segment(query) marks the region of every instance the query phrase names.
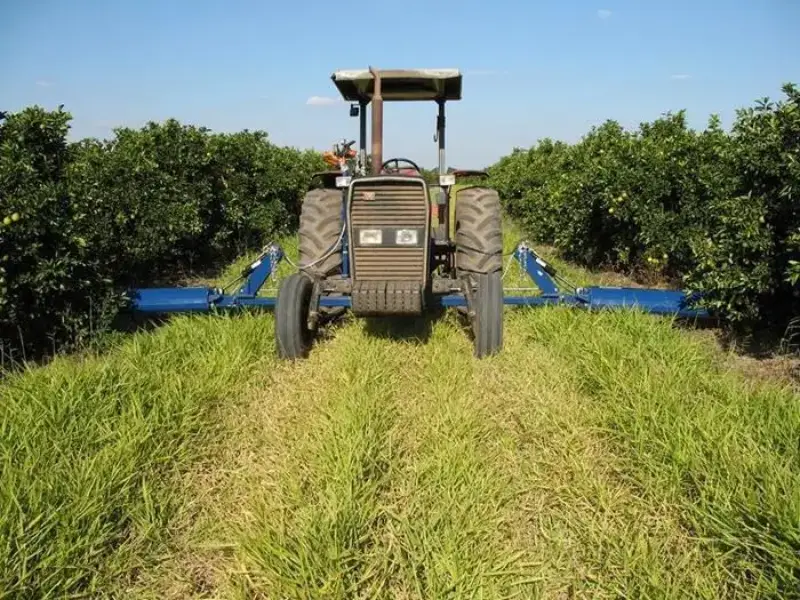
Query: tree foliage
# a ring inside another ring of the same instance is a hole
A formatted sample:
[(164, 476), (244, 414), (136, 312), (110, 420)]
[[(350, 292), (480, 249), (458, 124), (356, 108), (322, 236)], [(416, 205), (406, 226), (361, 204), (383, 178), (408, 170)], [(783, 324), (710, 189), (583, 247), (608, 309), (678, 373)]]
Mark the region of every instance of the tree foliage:
[(493, 183), (501, 193), (507, 209), (540, 241), (554, 244), (569, 258), (593, 267), (605, 266), (629, 272), (649, 272), (681, 281), (688, 289), (703, 291), (705, 304), (733, 323), (781, 325), (800, 312), (797, 284), (800, 274), (800, 90), (788, 84), (782, 88), (786, 98), (780, 102), (760, 101), (755, 107), (739, 110), (730, 132), (724, 131), (714, 115), (703, 132), (689, 129), (684, 112), (670, 113), (631, 132), (612, 120), (594, 128), (577, 143), (570, 145), (546, 139), (529, 149), (516, 149), (489, 168)]
[(73, 143), (66, 141), (71, 116), (62, 110), (48, 112), (35, 106), (7, 116), (0, 126), (0, 293), (0, 342), (4, 356), (36, 353), (75, 342), (107, 323), (119, 308), (120, 292), (129, 285), (148, 285), (191, 268), (201, 268), (265, 242), (267, 237), (290, 229), (296, 224), (301, 196), (309, 184), (311, 172), (325, 168), (319, 153), (274, 146), (263, 131), (215, 134), (206, 129), (176, 122), (150, 123), (140, 129), (119, 128), (111, 140), (86, 139)]

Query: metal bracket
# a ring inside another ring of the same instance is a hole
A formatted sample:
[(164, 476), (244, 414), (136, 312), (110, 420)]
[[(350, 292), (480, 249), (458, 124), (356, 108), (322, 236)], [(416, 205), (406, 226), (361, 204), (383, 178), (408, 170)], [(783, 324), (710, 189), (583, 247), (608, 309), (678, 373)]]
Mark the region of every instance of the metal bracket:
[(535, 283), (540, 289), (545, 297), (556, 297), (560, 294), (559, 289), (554, 280), (556, 273), (555, 269), (540, 257), (536, 253), (526, 242), (521, 242), (515, 250), (515, 257), (522, 267), (525, 272), (533, 279)]
[(315, 278), (313, 284), (311, 296), (310, 298), (309, 309), (307, 324), (309, 329), (313, 330), (317, 327), (319, 320), (319, 316), (320, 298), (322, 290), (322, 283), (319, 278)]
[(280, 247), (276, 244), (270, 244), (266, 252), (262, 252), (259, 256), (243, 273), (246, 278), (234, 296), (237, 298), (241, 296), (250, 297), (255, 297), (268, 278), (275, 280), (275, 275), (278, 264), (283, 257), (283, 253)]
[(476, 313), (474, 305), (474, 299), (471, 280), (470, 282), (469, 277), (464, 277), (461, 279), (463, 292), (466, 301), (467, 313), (468, 317), (471, 319), (475, 317)]

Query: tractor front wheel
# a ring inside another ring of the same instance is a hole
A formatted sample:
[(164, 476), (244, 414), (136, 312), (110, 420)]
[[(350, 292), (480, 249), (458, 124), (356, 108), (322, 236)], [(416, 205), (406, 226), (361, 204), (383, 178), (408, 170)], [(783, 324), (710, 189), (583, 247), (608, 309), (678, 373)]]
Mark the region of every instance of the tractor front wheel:
[(308, 327), (308, 319), (310, 302), (313, 286), (311, 278), (302, 273), (294, 273), (283, 280), (278, 291), (275, 312), (276, 344), (278, 356), (283, 359), (288, 359), (292, 360), (306, 357), (312, 344), (315, 332)]
[(503, 344), (503, 295), (502, 278), (500, 270), (489, 273), (476, 275), (477, 288), (474, 294), (474, 300), (475, 316), (472, 323), (474, 335), (474, 353), (476, 357), (481, 358), (499, 352)]

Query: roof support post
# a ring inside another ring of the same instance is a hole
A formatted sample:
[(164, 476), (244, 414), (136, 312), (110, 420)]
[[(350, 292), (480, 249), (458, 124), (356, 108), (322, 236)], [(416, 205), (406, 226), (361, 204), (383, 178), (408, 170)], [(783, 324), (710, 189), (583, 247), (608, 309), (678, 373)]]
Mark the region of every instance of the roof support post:
[(372, 141), (371, 170), (373, 175), (379, 174), (383, 163), (382, 156), (383, 128), (383, 100), (381, 94), (381, 79), (379, 71), (370, 66), (369, 70), (374, 79), (374, 89), (372, 99), (371, 118), (372, 116)]
[[(445, 114), (445, 100), (437, 99), (438, 109), (436, 135), (438, 146), (438, 165), (439, 176), (447, 174), (447, 168), (445, 148), (445, 132), (446, 128), (445, 123), (446, 119)], [(450, 226), (449, 209), (449, 190), (440, 186), (439, 198), (438, 205), (439, 223), (437, 235), (438, 239), (443, 242), (448, 240), (450, 234), (449, 230)]]
[(360, 104), (359, 121), (359, 154), (361, 171), (358, 175), (365, 175), (368, 171), (367, 167), (368, 163), (367, 158), (367, 116), (366, 112), (368, 101), (362, 100), (358, 103)]

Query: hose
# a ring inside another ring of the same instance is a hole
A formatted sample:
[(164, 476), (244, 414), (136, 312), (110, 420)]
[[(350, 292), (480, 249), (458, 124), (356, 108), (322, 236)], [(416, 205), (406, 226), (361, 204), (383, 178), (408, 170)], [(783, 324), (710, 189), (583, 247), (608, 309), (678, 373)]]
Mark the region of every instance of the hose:
[(335, 242), (323, 255), (312, 261), (304, 265), (295, 264), (284, 251), (284, 258), (293, 268), (300, 270), (305, 270), (317, 264), (332, 255), (342, 241), (346, 228), (346, 222), (343, 222), (342, 228)]

